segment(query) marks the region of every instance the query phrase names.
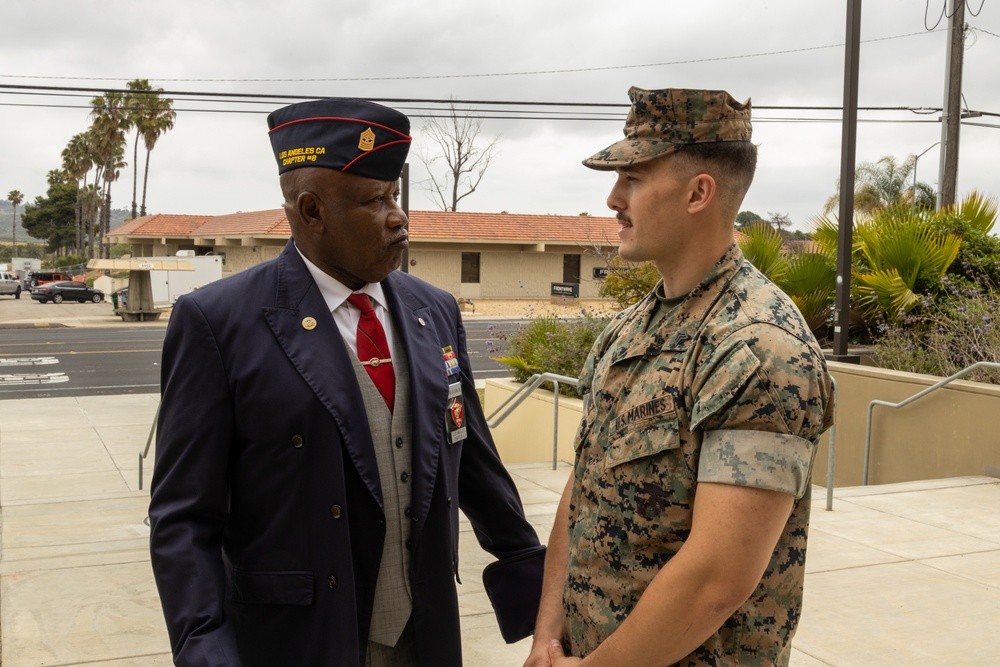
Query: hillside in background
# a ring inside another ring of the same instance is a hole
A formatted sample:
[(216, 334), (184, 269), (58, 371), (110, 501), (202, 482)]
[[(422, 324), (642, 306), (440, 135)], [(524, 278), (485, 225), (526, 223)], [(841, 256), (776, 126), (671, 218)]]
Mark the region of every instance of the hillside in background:
[[(4, 200), (0, 202), (0, 241), (4, 241), (8, 242), (12, 240), (13, 209), (11, 205), (8, 201)], [(18, 224), (17, 237), (18, 242), (40, 242), (40, 240), (32, 238), (23, 228), (21, 224), (22, 215), (24, 210), (24, 204), (18, 208), (17, 219)], [(111, 229), (115, 229), (124, 223), (130, 212), (125, 209), (112, 209), (111, 214)]]
[[(9, 202), (5, 200), (0, 202), (0, 241), (11, 241), (12, 236), (13, 208)], [(18, 208), (17, 222), (18, 222), (17, 238), (18, 242), (25, 241), (37, 242), (37, 240), (30, 237), (21, 225), (21, 215), (23, 212), (23, 205)]]

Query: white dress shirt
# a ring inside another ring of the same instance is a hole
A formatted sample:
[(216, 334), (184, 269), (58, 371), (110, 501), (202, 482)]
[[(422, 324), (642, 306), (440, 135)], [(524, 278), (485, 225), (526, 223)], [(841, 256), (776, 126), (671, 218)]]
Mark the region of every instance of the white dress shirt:
[[(304, 256), (296, 247), (333, 316), (335, 322), (349, 349), (357, 350), (357, 328), (361, 315), (359, 310), (347, 302), (347, 298), (354, 292), (342, 283), (323, 271)], [(371, 300), (374, 311), (384, 329), (390, 353), (390, 357), (394, 357), (394, 344), (391, 317), (384, 292), (380, 283), (368, 283), (355, 292), (367, 294)]]

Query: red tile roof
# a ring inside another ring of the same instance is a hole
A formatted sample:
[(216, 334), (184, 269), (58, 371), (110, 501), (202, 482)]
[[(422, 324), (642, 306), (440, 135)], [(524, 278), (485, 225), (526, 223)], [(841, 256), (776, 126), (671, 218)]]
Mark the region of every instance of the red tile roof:
[(191, 234), (212, 217), (208, 216), (180, 215), (171, 215), (157, 214), (155, 215), (136, 218), (112, 230), (111, 235), (123, 234), (128, 235), (153, 236), (185, 236)]
[[(545, 242), (617, 244), (617, 219), (609, 217), (537, 215), (425, 211), (411, 211), (409, 217), (410, 236), (414, 240), (432, 240), (493, 241), (519, 243), (540, 243)], [(111, 231), (110, 236), (197, 237), (250, 236), (290, 236), (290, 229), (282, 209), (269, 210), (214, 216), (196, 216), (160, 214), (136, 219)]]

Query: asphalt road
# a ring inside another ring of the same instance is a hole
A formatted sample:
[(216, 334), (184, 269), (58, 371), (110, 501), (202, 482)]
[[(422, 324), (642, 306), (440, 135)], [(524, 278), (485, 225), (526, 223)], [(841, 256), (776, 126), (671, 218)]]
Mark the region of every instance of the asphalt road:
[[(30, 398), (90, 395), (109, 395), (157, 392), (159, 387), (160, 359), (165, 328), (123, 327), (86, 328), (80, 327), (8, 328), (0, 331), (0, 399)], [(511, 320), (475, 320), (466, 323), (468, 349), (475, 379), (509, 376), (507, 367), (490, 359), (498, 353), (490, 347), (497, 342), (489, 329), (512, 331), (518, 322)]]

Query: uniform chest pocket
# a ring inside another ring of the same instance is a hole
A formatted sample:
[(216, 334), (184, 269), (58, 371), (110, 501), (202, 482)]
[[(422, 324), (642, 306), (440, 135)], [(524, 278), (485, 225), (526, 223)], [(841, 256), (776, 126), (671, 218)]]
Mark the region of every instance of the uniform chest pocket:
[(681, 446), (680, 427), (677, 412), (672, 410), (658, 418), (627, 425), (611, 435), (605, 461), (607, 474), (615, 483), (607, 490), (615, 492), (615, 498), (607, 498), (621, 518), (623, 531), (631, 551), (643, 551), (651, 547), (656, 549), (674, 540), (673, 534), (677, 523), (685, 521), (690, 511), (691, 480), (695, 479), (685, 451)]

